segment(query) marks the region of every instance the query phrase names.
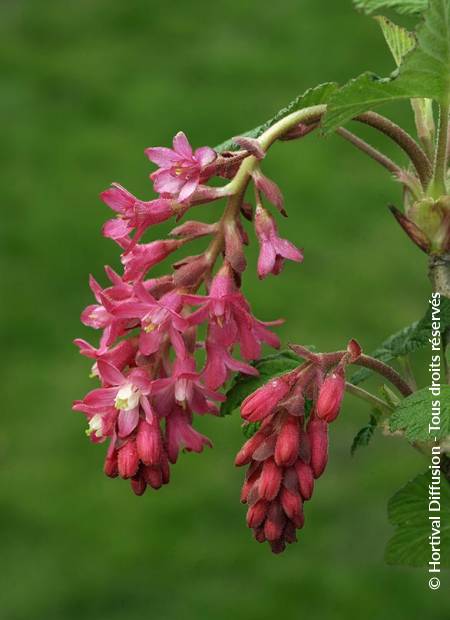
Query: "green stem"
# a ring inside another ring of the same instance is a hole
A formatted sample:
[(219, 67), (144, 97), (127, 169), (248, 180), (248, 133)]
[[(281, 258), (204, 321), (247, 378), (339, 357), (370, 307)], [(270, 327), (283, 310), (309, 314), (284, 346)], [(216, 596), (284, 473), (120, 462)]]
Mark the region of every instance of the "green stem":
[(447, 170), (448, 150), (449, 121), (450, 105), (440, 105), (439, 130), (434, 164), (433, 193), (436, 198), (446, 193), (447, 190), (446, 185)]
[(389, 158), (372, 146), (345, 128), (341, 127), (336, 130), (336, 133), (352, 144), (361, 151), (365, 153), (384, 167), (397, 177), (402, 176), (402, 169)]
[(402, 367), (405, 377), (408, 383), (413, 390), (417, 390), (417, 384), (412, 366), (410, 356), (406, 355), (399, 358), (400, 363)]
[(346, 390), (353, 395), (367, 402), (374, 407), (383, 410), (381, 411), (389, 414), (393, 411), (389, 404), (381, 399), (360, 387), (353, 384), (349, 382), (346, 382)]

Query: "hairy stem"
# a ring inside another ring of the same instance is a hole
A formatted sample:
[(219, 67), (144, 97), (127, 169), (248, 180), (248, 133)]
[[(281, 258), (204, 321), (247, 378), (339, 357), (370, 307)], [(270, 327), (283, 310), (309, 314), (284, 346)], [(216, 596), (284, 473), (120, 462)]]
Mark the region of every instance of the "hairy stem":
[(426, 188), (431, 180), (433, 172), (431, 163), (423, 149), (419, 145), (408, 133), (399, 126), (388, 119), (374, 112), (367, 112), (356, 117), (354, 120), (361, 122), (377, 129), (396, 142), (409, 157), (415, 168), (419, 177), (423, 187)]
[(449, 119), (450, 107), (448, 104), (440, 106), (439, 129), (434, 164), (433, 192), (436, 198), (446, 193), (446, 185), (448, 153)]
[[(377, 359), (367, 355), (362, 354), (357, 360), (351, 363), (371, 370), (388, 380), (405, 398), (414, 392), (408, 384), (394, 368)], [(325, 353), (320, 356), (321, 360), (325, 367), (332, 366), (339, 364), (343, 358), (347, 354), (346, 350), (333, 353)]]
[(361, 151), (365, 153), (384, 167), (397, 177), (401, 176), (402, 169), (389, 158), (372, 146), (345, 128), (341, 127), (336, 130), (336, 133), (355, 146)]

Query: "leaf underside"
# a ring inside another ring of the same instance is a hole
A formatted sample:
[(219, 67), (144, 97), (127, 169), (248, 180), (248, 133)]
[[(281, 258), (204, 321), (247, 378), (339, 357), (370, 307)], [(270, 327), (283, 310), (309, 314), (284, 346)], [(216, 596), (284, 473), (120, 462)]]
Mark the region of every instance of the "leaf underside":
[(328, 103), (328, 109), (323, 124), (324, 132), (329, 133), (346, 123), (355, 116), (384, 103), (413, 98), (431, 98), (444, 105), (448, 102), (450, 93), (450, 17), (449, 0), (431, 0), (424, 14), (424, 20), (417, 30), (417, 46), (405, 56), (398, 70), (388, 78), (381, 78), (373, 73), (367, 72), (352, 80), (335, 92)]
[[(274, 116), (264, 123), (239, 135), (247, 137), (257, 138), (277, 122), (291, 113), (301, 109), (327, 103), (333, 93), (337, 90), (338, 86), (336, 83), (325, 83), (313, 88), (309, 89), (302, 94), (298, 96), (285, 107), (279, 110)], [(240, 147), (230, 139), (215, 147), (216, 151), (220, 152), (239, 149)]]
[(365, 12), (366, 13), (371, 14), (380, 10), (390, 9), (402, 14), (415, 14), (423, 12), (427, 8), (428, 0), (354, 0), (354, 4), (356, 8)]

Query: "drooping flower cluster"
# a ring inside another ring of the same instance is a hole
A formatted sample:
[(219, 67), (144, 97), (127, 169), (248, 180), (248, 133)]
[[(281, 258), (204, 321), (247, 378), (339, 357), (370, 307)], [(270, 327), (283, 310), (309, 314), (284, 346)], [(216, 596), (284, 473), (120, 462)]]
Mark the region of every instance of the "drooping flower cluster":
[[(103, 226), (103, 236), (113, 239), (121, 249), (122, 276), (106, 266), (110, 285), (104, 288), (91, 276), (90, 283), (96, 302), (85, 309), (81, 317), (83, 324), (102, 331), (97, 349), (82, 339), (75, 340), (81, 353), (93, 360), (92, 374), (101, 384), (74, 404), (74, 410), (85, 413), (89, 426), (87, 433), (94, 443), (110, 440), (104, 470), (108, 476), (129, 479), (134, 492), (141, 496), (149, 485), (156, 489), (169, 481), (171, 464), (177, 461), (180, 450), (200, 452), (212, 442), (193, 428), (194, 414), (218, 414), (218, 404), (226, 398), (218, 391), (234, 372), (258, 374), (249, 361), (259, 358), (263, 343), (278, 348), (280, 340), (267, 328), (279, 322), (263, 323), (254, 317), (249, 304), (240, 290), (241, 273), (245, 268), (243, 245), (249, 241), (241, 221), (241, 215), (253, 220), (252, 209), (243, 202), (246, 186), (253, 178), (258, 198), (255, 228), (261, 244), (260, 277), (279, 272), (284, 259), (302, 260), (301, 252), (288, 242), (279, 238), (272, 216), (261, 205), (261, 193), (280, 209), (281, 193), (259, 170), (259, 160), (265, 155), (256, 140), (243, 140), (243, 150), (219, 154), (207, 146), (193, 150), (182, 131), (174, 137), (173, 148), (148, 148), (145, 154), (160, 168), (150, 175), (159, 196), (155, 200), (141, 201), (117, 183), (101, 194), (102, 199), (117, 215)], [(149, 228), (174, 216), (179, 219), (192, 207), (221, 199), (227, 199), (224, 215), (214, 225), (190, 220), (172, 229), (171, 238), (141, 243), (141, 238)], [(168, 275), (153, 278), (148, 275), (152, 268), (195, 238), (211, 236), (211, 242), (203, 254), (186, 257), (176, 263)], [(253, 159), (242, 185), (232, 191), (230, 183), (221, 188), (205, 185), (214, 176), (233, 179), (246, 158)], [(204, 364), (199, 366), (197, 352), (204, 350)], [(206, 328), (204, 341), (199, 339), (199, 326)], [(215, 269), (218, 259), (223, 262)]]
[(293, 347), (307, 361), (296, 369), (270, 381), (245, 399), (241, 408), (241, 414), (246, 423), (258, 423), (259, 427), (255, 434), (247, 441), (237, 455), (235, 462), (237, 466), (249, 465), (241, 495), (241, 501), (248, 505), (247, 522), (258, 542), (269, 542), (273, 553), (283, 552), (287, 544), (296, 542), (296, 530), (304, 526), (304, 503), (311, 498), (315, 480), (324, 472), (328, 458), (328, 424), (338, 417), (345, 389), (345, 368), (347, 363), (356, 361), (362, 352), (356, 341), (351, 341), (346, 352), (333, 361), (334, 367), (330, 369), (324, 356), (313, 354), (302, 347)]

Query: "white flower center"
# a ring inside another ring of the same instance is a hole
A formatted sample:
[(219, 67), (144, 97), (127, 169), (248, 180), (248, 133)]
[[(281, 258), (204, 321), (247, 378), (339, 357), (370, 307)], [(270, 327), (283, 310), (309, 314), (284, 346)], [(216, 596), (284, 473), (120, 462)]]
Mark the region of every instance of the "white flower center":
[(103, 428), (102, 417), (100, 414), (96, 414), (90, 419), (89, 423), (89, 427), (86, 433), (89, 436), (93, 434), (96, 438), (101, 438), (103, 434), (102, 432)]
[(131, 383), (127, 383), (120, 388), (116, 396), (115, 401), (115, 407), (118, 409), (128, 411), (134, 409), (138, 405), (141, 394), (139, 389)]

